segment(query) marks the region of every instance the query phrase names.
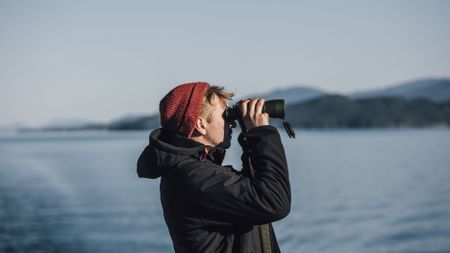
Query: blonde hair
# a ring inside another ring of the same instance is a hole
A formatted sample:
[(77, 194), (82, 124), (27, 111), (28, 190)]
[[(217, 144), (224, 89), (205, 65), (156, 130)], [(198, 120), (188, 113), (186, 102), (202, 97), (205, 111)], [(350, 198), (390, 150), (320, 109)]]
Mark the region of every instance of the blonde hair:
[(231, 100), (233, 98), (234, 94), (235, 93), (227, 91), (223, 88), (225, 87), (215, 86), (210, 86), (207, 90), (205, 95), (205, 99), (202, 105), (201, 111), (200, 115), (205, 116), (208, 123), (211, 119), (211, 115), (213, 107), (212, 101), (215, 96), (219, 97), (220, 102), (226, 105), (227, 104), (227, 100)]

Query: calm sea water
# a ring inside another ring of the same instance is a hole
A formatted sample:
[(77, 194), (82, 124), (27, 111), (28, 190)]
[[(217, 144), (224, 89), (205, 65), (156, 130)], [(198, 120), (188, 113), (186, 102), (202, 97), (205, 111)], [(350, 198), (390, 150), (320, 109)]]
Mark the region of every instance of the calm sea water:
[[(274, 224), (282, 252), (378, 252), (450, 252), (450, 129), (427, 129), (420, 130), (327, 131), (297, 131), (297, 140), (289, 139), (282, 133), (289, 164), (293, 196), (292, 211), (288, 217)], [(75, 132), (71, 133), (51, 133), (3, 134), (0, 138), (0, 252), (93, 252), (97, 253), (150, 252), (173, 252), (171, 241), (164, 223), (159, 198), (159, 180), (138, 179), (135, 170), (137, 157), (148, 142), (148, 132)], [(224, 163), (239, 167), (239, 147), (230, 150)]]

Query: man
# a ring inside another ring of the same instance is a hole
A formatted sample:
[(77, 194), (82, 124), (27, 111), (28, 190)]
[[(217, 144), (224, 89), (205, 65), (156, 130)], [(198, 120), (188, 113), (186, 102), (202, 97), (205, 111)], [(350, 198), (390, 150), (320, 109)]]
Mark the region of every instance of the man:
[(223, 116), (227, 106), (227, 100), (231, 99), (234, 94), (225, 91), (222, 87), (212, 86), (204, 82), (180, 84), (167, 94), (160, 102), (160, 118), (162, 128), (151, 132), (150, 142), (139, 157), (137, 170), (139, 177), (152, 178), (161, 177), (160, 188), (161, 199), (165, 220), (172, 239), (175, 252), (280, 252), (274, 232), (270, 223), (285, 217), (290, 211), (291, 194), (285, 153), (277, 129), (269, 124), (268, 113), (262, 113), (264, 99), (241, 100), (242, 119), (240, 121), (243, 130), (238, 139), (243, 151), (242, 157), (243, 167), (241, 171), (237, 171), (229, 166), (221, 166), (226, 150), (230, 145), (232, 128), (236, 127), (236, 123), (225, 120)]

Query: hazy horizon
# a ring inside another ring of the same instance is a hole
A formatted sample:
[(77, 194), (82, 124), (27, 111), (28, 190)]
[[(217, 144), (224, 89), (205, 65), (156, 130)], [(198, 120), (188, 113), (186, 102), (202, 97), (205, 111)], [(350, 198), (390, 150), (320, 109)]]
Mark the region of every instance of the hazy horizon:
[(244, 2), (209, 3), (205, 1), (175, 2), (131, 1), (124, 2), (116, 1), (67, 2), (51, 1), (0, 1), (0, 127), (20, 124), (31, 126), (44, 125), (51, 121), (76, 119), (100, 122), (108, 122), (124, 115), (156, 113), (159, 99), (177, 84), (194, 81), (205, 81), (226, 87), (241, 96), (299, 85), (311, 87), (330, 92), (347, 94), (353, 92), (376, 89), (424, 78), (450, 78), (450, 15), (450, 1), (385, 1), (370, 2), (352, 1), (337, 2), (327, 1), (278, 3), (270, 2)]

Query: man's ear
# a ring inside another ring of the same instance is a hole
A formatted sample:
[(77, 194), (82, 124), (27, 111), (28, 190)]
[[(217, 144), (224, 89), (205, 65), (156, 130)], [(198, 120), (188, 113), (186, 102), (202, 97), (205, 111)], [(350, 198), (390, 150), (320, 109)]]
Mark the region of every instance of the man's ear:
[(206, 120), (201, 117), (198, 117), (198, 118), (195, 125), (195, 130), (202, 135), (206, 135)]

